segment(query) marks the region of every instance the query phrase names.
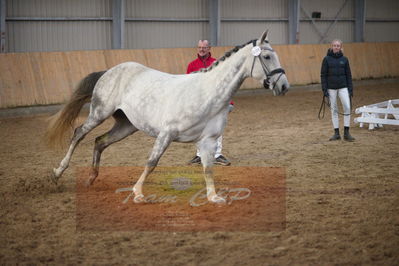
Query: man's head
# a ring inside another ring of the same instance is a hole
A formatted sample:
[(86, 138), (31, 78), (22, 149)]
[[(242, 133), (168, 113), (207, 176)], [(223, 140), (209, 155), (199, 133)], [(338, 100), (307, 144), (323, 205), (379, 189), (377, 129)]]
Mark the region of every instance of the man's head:
[(337, 53), (341, 51), (342, 49), (342, 41), (338, 39), (334, 39), (331, 43), (331, 48), (333, 52), (333, 53)]
[(202, 57), (206, 57), (208, 56), (210, 52), (210, 48), (208, 40), (199, 40), (198, 45), (198, 55)]

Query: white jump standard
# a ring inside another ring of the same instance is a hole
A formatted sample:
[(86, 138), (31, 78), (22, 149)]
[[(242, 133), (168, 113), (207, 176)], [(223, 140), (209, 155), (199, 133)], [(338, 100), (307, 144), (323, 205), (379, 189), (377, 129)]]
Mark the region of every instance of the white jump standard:
[(361, 114), (361, 116), (354, 119), (354, 123), (359, 123), (362, 128), (364, 123), (369, 123), (369, 130), (380, 127), (383, 127), (383, 125), (395, 125), (399, 126), (399, 108), (394, 106), (399, 104), (399, 99), (393, 99), (395, 100), (390, 100), (382, 102), (361, 107), (356, 109), (356, 114)]

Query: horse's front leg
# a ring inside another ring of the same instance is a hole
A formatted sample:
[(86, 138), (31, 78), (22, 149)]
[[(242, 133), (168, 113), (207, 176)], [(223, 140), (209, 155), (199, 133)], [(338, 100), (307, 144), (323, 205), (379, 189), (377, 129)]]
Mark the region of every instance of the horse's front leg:
[(226, 204), (226, 199), (216, 194), (213, 176), (213, 166), (215, 158), (214, 158), (216, 150), (217, 144), (217, 138), (208, 138), (202, 140), (197, 144), (200, 151), (201, 161), (203, 165), (204, 176), (206, 184), (207, 194), (208, 201), (219, 204)]
[(144, 196), (142, 192), (142, 187), (145, 180), (148, 175), (154, 170), (158, 163), (160, 158), (172, 141), (175, 135), (168, 132), (161, 132), (158, 136), (156, 140), (150, 156), (148, 160), (144, 170), (139, 179), (133, 187), (133, 191), (135, 195), (134, 202), (139, 203), (144, 202)]

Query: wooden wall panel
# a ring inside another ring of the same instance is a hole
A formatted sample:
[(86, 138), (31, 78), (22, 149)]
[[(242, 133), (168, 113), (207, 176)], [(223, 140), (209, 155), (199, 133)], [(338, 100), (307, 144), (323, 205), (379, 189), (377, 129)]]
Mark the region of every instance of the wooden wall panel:
[[(21, 106), (53, 104), (65, 102), (81, 79), (91, 72), (105, 70), (123, 62), (134, 61), (158, 70), (174, 74), (185, 74), (188, 63), (196, 58), (196, 48), (173, 48), (169, 49), (105, 50), (85, 51), (22, 53), (12, 53), (0, 54), (0, 108)], [(376, 78), (399, 77), (399, 43), (392, 42), (390, 43), (354, 43), (344, 44), (344, 54), (349, 58), (354, 79)], [(300, 85), (320, 82), (320, 70), (322, 59), (326, 55), (329, 44), (313, 45), (275, 45), (274, 48), (277, 52), (282, 66), (286, 71), (289, 82), (293, 85)], [(212, 55), (217, 59), (233, 47), (212, 47)], [(242, 88), (260, 88), (261, 84), (257, 80), (249, 79), (242, 86)]]

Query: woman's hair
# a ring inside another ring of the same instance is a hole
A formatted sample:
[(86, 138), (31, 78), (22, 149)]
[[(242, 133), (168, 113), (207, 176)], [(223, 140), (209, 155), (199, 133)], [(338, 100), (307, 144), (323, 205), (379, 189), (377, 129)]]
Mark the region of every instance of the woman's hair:
[(342, 47), (343, 42), (341, 41), (343, 40), (337, 39), (333, 39), (331, 42), (331, 44), (335, 42), (339, 42)]

